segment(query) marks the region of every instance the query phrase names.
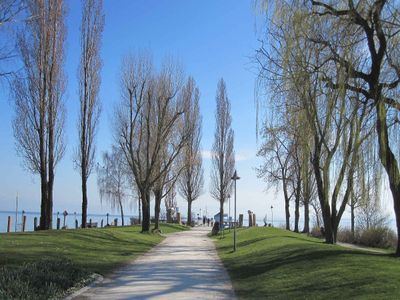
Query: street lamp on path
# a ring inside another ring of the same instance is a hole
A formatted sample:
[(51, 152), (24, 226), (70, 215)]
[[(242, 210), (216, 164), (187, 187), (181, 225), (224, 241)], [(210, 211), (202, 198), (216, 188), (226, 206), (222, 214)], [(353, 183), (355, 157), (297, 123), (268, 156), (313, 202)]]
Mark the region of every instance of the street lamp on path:
[(274, 227), (273, 220), (273, 207), (271, 204), (271, 213), (272, 221), (271, 224), (272, 222), (272, 227)]
[(229, 193), (228, 195), (229, 211), (228, 217), (229, 231), (230, 233), (231, 225), (231, 203), (230, 201), (231, 197)]
[(237, 173), (236, 169), (231, 179), (234, 180), (234, 197), (235, 195), (234, 203), (234, 244), (233, 251), (236, 251), (236, 201), (237, 197), (236, 192), (236, 181), (240, 179), (240, 178), (237, 174)]

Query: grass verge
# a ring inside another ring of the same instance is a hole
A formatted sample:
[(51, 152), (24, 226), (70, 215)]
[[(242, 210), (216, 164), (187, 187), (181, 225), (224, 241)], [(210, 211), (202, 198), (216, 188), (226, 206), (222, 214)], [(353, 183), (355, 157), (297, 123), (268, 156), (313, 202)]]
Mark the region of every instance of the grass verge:
[(344, 248), (336, 245), (328, 245), (317, 239), (275, 228), (245, 228), (237, 231), (237, 251), (232, 253), (233, 231), (227, 233), (223, 239), (216, 236), (215, 240), (219, 254), (230, 275), (237, 296), (241, 299), (335, 299), (400, 299), (400, 259), (387, 254), (380, 254)]
[[(113, 228), (46, 231), (23, 233), (0, 234), (0, 298), (19, 298), (42, 299), (56, 297), (62, 297), (68, 288), (85, 284), (89, 276), (94, 273), (105, 275), (115, 269), (147, 251), (161, 241), (163, 237), (156, 234), (142, 234), (140, 225), (130, 227), (121, 227)], [(185, 226), (166, 224), (162, 224), (160, 230), (164, 233), (187, 230)]]

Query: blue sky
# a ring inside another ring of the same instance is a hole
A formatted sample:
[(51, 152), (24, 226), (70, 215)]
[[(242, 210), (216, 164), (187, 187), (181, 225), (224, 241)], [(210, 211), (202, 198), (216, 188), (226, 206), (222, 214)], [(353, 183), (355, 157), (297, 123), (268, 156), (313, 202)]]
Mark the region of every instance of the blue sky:
[[(188, 75), (192, 75), (198, 84), (201, 94), (201, 110), (203, 118), (203, 134), (202, 147), (205, 154), (210, 150), (213, 143), (215, 98), (217, 83), (222, 76), (225, 80), (232, 107), (233, 127), (235, 131), (235, 148), (237, 156), (237, 171), (242, 178), (238, 183), (238, 213), (245, 213), (249, 209), (255, 211), (259, 218), (263, 217), (268, 207), (275, 205), (275, 219), (283, 219), (283, 207), (280, 195), (266, 194), (264, 183), (256, 177), (254, 168), (259, 164), (256, 154), (257, 150), (254, 96), (255, 76), (251, 57), (258, 45), (256, 28), (260, 25), (256, 20), (259, 16), (254, 10), (254, 1), (209, 0), (205, 1), (183, 0), (144, 0), (140, 1), (124, 0), (115, 1), (104, 0), (104, 10), (106, 18), (102, 49), (103, 62), (101, 91), (100, 96), (103, 108), (97, 142), (97, 157), (112, 145), (112, 111), (114, 103), (119, 100), (119, 90), (118, 81), (122, 55), (144, 49), (150, 50), (153, 54), (156, 66), (166, 55), (171, 55), (179, 59)], [(80, 211), (81, 203), (80, 179), (72, 164), (73, 150), (77, 143), (76, 119), (78, 114), (77, 80), (76, 76), (79, 59), (79, 27), (81, 15), (81, 6), (78, 0), (65, 1), (68, 5), (66, 50), (67, 54), (65, 68), (68, 79), (67, 91), (65, 96), (67, 109), (66, 133), (67, 141), (67, 150), (63, 160), (57, 167), (54, 192), (54, 211)], [(0, 210), (12, 210), (15, 206), (15, 196), (19, 194), (20, 208), (29, 211), (39, 211), (40, 190), (38, 177), (23, 170), (20, 158), (16, 156), (11, 124), (13, 110), (7, 95), (7, 88), (1, 91), (0, 112), (0, 164), (3, 175), (0, 184)], [(195, 212), (205, 208), (212, 215), (218, 211), (218, 203), (209, 196), (210, 156), (204, 155), (205, 177), (204, 194), (192, 205)], [(106, 203), (101, 205), (96, 182), (96, 173), (89, 178), (89, 213), (101, 213), (111, 211)], [(181, 211), (186, 212), (186, 203), (180, 199), (178, 203)], [(137, 212), (128, 208), (127, 214)]]

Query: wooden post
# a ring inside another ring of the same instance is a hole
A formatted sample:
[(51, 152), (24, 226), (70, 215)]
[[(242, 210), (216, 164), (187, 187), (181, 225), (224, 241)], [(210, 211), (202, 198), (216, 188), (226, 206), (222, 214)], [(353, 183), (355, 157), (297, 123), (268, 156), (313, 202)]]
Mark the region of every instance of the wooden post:
[(177, 222), (180, 226), (181, 224), (181, 214), (179, 211), (177, 214)]
[(93, 227), (92, 226), (92, 219), (90, 218), (89, 224), (89, 228)]
[(57, 218), (57, 230), (61, 229), (60, 228), (60, 218)]
[(23, 218), (22, 228), (22, 232), (26, 231), (25, 230), (26, 222), (26, 215), (24, 215)]
[(78, 220), (75, 220), (75, 229), (78, 229)]
[(239, 214), (239, 227), (242, 227), (243, 225), (243, 214)]
[(38, 221), (37, 217), (34, 217), (34, 231), (38, 230), (37, 229), (37, 219)]
[(101, 228), (103, 228), (103, 219), (101, 219)]
[(8, 220), (7, 231), (8, 234), (11, 230), (11, 216), (8, 216)]
[(253, 226), (254, 226), (258, 225), (256, 223), (256, 216), (253, 212), (252, 220), (253, 218)]
[(248, 219), (249, 217), (248, 222), (248, 226), (251, 227), (252, 227), (253, 223), (252, 219), (252, 215), (253, 215), (251, 211), (249, 209), (248, 214)]

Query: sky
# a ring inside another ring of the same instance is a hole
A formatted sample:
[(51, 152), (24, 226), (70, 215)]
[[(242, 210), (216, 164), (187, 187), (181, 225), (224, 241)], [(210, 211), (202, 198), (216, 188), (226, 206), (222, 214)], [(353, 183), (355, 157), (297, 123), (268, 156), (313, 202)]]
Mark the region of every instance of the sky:
[[(210, 151), (212, 145), (215, 126), (215, 97), (218, 80), (223, 77), (227, 86), (228, 96), (231, 101), (232, 126), (235, 132), (236, 169), (241, 178), (237, 183), (237, 212), (246, 214), (248, 210), (254, 211), (258, 218), (263, 218), (267, 212), (270, 219), (270, 206), (274, 206), (274, 219), (284, 219), (284, 209), (282, 193), (271, 190), (266, 193), (266, 185), (261, 179), (257, 178), (255, 169), (262, 162), (256, 156), (260, 141), (256, 140), (256, 111), (254, 97), (256, 74), (252, 57), (259, 46), (258, 39), (262, 23), (252, 0), (233, 1), (229, 0), (205, 0), (201, 1), (189, 0), (104, 0), (105, 26), (101, 51), (103, 66), (101, 73), (102, 81), (100, 96), (102, 111), (97, 139), (97, 161), (99, 161), (101, 153), (110, 149), (113, 143), (112, 130), (112, 114), (114, 105), (119, 99), (120, 95), (118, 82), (122, 56), (142, 50), (149, 50), (152, 54), (157, 67), (167, 55), (178, 59), (184, 67), (186, 74), (194, 77), (201, 93), (200, 103), (203, 120), (203, 137), (202, 142), (205, 182), (203, 195), (192, 204), (195, 214), (206, 211), (210, 217), (218, 212), (218, 202), (211, 198), (209, 191), (211, 166)], [(60, 211), (81, 212), (81, 193), (79, 173), (73, 167), (73, 153), (78, 141), (77, 135), (78, 97), (77, 72), (79, 60), (79, 30), (81, 14), (81, 5), (79, 0), (66, 1), (68, 9), (65, 71), (68, 79), (65, 101), (67, 110), (66, 131), (67, 150), (63, 159), (57, 167), (54, 190), (54, 212)], [(20, 208), (29, 211), (40, 211), (40, 184), (39, 177), (24, 170), (21, 160), (16, 154), (11, 122), (14, 114), (11, 102), (8, 95), (7, 85), (3, 84), (0, 94), (0, 166), (3, 175), (0, 181), (0, 210), (15, 210), (15, 197), (18, 195)], [(107, 203), (101, 203), (96, 180), (96, 173), (89, 177), (88, 188), (89, 202), (88, 213), (103, 213), (112, 212)], [(187, 205), (184, 200), (178, 197), (178, 205), (181, 212), (186, 216)], [(137, 214), (136, 206), (126, 204), (126, 214)], [(228, 203), (224, 208), (228, 211)]]

